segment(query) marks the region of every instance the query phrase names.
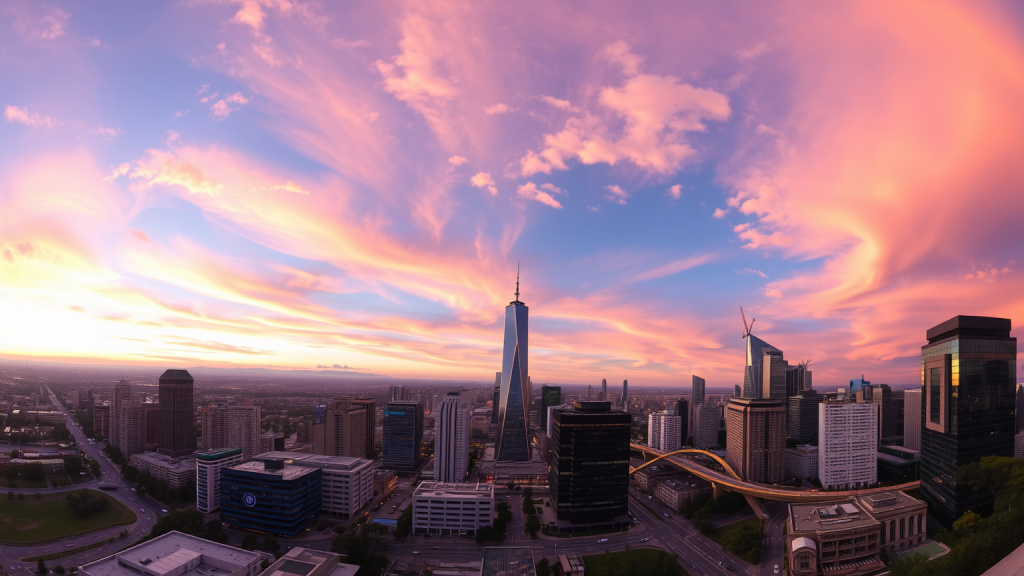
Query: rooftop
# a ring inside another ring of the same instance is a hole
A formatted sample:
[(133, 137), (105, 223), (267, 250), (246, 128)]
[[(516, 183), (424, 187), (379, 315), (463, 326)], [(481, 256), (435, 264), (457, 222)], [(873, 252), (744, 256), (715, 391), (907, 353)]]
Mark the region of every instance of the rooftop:
[(669, 489), (679, 491), (705, 487), (709, 485), (709, 483), (700, 479), (695, 478), (691, 480), (669, 479), (662, 481), (661, 484)]
[(877, 525), (877, 521), (869, 514), (865, 512), (851, 500), (840, 504), (790, 504), (789, 509), (790, 518), (795, 531), (805, 532), (809, 531), (846, 529), (866, 527)]
[(310, 467), (338, 469), (356, 469), (368, 465), (372, 465), (372, 461), (363, 458), (339, 456), (317, 455), (301, 452), (279, 451), (271, 451), (254, 456), (255, 460), (281, 460), (287, 465), (294, 465), (299, 464)]
[(137, 458), (149, 464), (163, 467), (178, 471), (186, 471), (195, 469), (195, 460), (190, 456), (174, 457), (154, 452), (140, 452), (132, 455), (130, 458)]
[(195, 457), (199, 460), (208, 461), (213, 461), (241, 454), (243, 450), (240, 448), (227, 448), (223, 449), (219, 449), (196, 453)]
[(92, 576), (137, 576), (141, 574), (156, 576), (223, 576), (260, 559), (263, 555), (173, 531), (154, 539), (82, 566), (81, 573)]
[(455, 483), (433, 482), (421, 482), (414, 492), (414, 496), (435, 496), (472, 498), (493, 497), (494, 491), (494, 484), (488, 483)]
[(893, 491), (873, 494), (859, 498), (860, 504), (873, 512), (884, 512), (912, 507), (924, 506), (923, 502), (912, 497), (901, 491)]
[(940, 340), (957, 334), (961, 331), (974, 335), (982, 332), (1001, 333), (1005, 332), (1007, 337), (1012, 327), (1011, 319), (975, 316), (956, 316), (927, 330), (926, 336), (929, 342)]
[(193, 379), (187, 370), (175, 369), (168, 369), (160, 376), (160, 380), (191, 380)]
[(226, 468), (230, 470), (253, 473), (279, 476), (284, 480), (293, 480), (318, 470), (320, 468), (293, 465), (284, 467), (280, 469), (265, 469), (265, 465), (263, 461), (254, 460)]
[(307, 576), (315, 573), (322, 575), (333, 573), (336, 566), (350, 566), (348, 565), (339, 565), (340, 556), (329, 552), (309, 549), (301, 547), (294, 547), (286, 553), (263, 572), (264, 576)]
[(481, 576), (537, 576), (532, 551), (530, 547), (500, 547), (485, 547), (482, 564)]

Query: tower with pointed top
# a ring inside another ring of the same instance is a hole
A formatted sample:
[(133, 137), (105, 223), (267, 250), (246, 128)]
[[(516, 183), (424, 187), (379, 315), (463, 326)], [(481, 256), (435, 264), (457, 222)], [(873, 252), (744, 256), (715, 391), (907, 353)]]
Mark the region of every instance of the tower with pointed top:
[(530, 461), (529, 426), (528, 418), (531, 395), (528, 365), (528, 308), (520, 299), (518, 266), (515, 299), (506, 308), (502, 367), (498, 407), (495, 459), (499, 461)]

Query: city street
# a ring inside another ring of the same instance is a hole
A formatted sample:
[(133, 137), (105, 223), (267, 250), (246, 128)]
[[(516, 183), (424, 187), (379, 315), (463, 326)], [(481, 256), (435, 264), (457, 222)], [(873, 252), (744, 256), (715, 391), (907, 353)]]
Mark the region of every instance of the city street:
[(772, 503), (765, 506), (769, 516), (765, 529), (765, 537), (762, 549), (762, 561), (758, 572), (759, 576), (774, 576), (774, 567), (778, 565), (781, 573), (783, 562), (785, 539), (783, 532), (787, 517), (788, 511), (787, 505), (783, 503)]
[(68, 426), (78, 445), (78, 449), (100, 462), (102, 472), (100, 479), (74, 486), (57, 488), (20, 490), (24, 492), (53, 493), (76, 490), (84, 487), (97, 488), (100, 482), (116, 484), (118, 489), (104, 492), (134, 511), (138, 519), (134, 524), (109, 528), (81, 535), (74, 535), (51, 543), (28, 546), (15, 546), (5, 545), (0, 548), (0, 562), (7, 567), (9, 573), (24, 576), (35, 573), (36, 562), (21, 562), (20, 558), (61, 552), (117, 536), (123, 528), (129, 532), (127, 537), (107, 545), (48, 561), (49, 566), (63, 565), (67, 567), (83, 564), (108, 555), (141, 538), (149, 533), (157, 518), (156, 512), (163, 506), (137, 496), (122, 478), (117, 468), (105, 456), (98, 445), (89, 445), (88, 438), (53, 393), (47, 388), (53, 403), (64, 412)]

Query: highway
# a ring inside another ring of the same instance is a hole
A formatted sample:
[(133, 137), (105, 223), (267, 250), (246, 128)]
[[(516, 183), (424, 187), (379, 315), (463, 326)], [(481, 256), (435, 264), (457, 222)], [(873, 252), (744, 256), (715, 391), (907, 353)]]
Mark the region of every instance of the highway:
[(53, 404), (65, 413), (68, 428), (78, 444), (78, 448), (91, 458), (100, 462), (102, 473), (100, 479), (70, 487), (23, 490), (11, 490), (25, 492), (53, 493), (76, 490), (85, 487), (96, 488), (100, 481), (117, 484), (117, 490), (105, 492), (135, 512), (137, 520), (134, 524), (105, 529), (80, 535), (74, 535), (52, 543), (28, 546), (3, 545), (0, 549), (0, 563), (8, 567), (8, 573), (18, 576), (34, 575), (36, 562), (19, 562), (20, 558), (61, 552), (117, 536), (123, 528), (128, 530), (128, 536), (122, 540), (116, 540), (111, 544), (46, 562), (50, 568), (59, 564), (67, 567), (80, 565), (108, 555), (136, 541), (149, 533), (157, 518), (156, 511), (163, 506), (137, 496), (123, 479), (118, 469), (105, 456), (98, 445), (90, 445), (84, 433), (51, 390), (47, 388)]

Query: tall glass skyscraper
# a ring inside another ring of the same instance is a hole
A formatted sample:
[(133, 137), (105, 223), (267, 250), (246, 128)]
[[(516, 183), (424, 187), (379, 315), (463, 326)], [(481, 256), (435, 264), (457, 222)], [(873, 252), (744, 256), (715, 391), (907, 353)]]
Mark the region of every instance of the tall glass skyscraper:
[(383, 413), (383, 457), (382, 464), (385, 469), (401, 471), (410, 471), (415, 470), (422, 460), (422, 445), (424, 418), (423, 405), (416, 402), (390, 402)]
[(705, 396), (705, 379), (696, 375), (692, 375), (692, 381), (691, 402), (694, 407), (703, 403)]
[(958, 468), (987, 456), (1014, 457), (1016, 358), (1016, 338), (1010, 337), (1011, 323), (1009, 319), (967, 316), (957, 316), (927, 331), (928, 344), (922, 347), (921, 462), (921, 490), (935, 515), (948, 526), (968, 509), (984, 514), (991, 511), (993, 495), (985, 491), (973, 491), (965, 484), (955, 482)]
[(543, 385), (541, 389), (541, 409), (539, 415), (541, 421), (540, 426), (541, 429), (547, 429), (547, 415), (549, 407), (560, 405), (562, 402), (561, 387), (557, 386)]
[[(746, 362), (742, 398), (769, 398), (785, 400), (785, 371), (782, 351), (752, 335), (748, 335), (746, 339)], [(769, 385), (765, 387), (764, 370), (765, 355), (771, 356), (770, 361), (777, 358), (781, 372), (781, 382), (778, 381), (778, 370), (774, 371), (769, 369)], [(779, 391), (781, 385), (781, 398), (777, 398)]]
[(506, 308), (504, 339), (496, 440), (495, 458), (499, 461), (530, 461), (529, 426), (528, 417), (531, 398), (528, 365), (528, 307), (519, 300), (519, 282), (517, 277), (515, 299)]

